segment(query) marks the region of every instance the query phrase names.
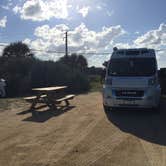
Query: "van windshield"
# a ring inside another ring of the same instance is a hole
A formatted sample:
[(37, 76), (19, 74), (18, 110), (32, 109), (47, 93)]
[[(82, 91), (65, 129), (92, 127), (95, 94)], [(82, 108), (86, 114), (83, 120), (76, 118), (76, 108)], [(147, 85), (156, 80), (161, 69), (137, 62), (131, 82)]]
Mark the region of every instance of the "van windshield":
[(155, 58), (120, 58), (122, 59), (118, 58), (120, 59), (112, 59), (109, 66), (108, 71), (108, 75), (113, 76), (151, 76), (155, 74), (156, 70), (156, 62)]

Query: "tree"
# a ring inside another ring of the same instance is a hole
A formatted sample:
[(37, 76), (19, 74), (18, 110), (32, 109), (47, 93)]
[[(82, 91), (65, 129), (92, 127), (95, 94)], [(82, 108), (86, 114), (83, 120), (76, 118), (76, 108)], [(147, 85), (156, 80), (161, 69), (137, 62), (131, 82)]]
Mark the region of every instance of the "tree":
[(75, 53), (74, 53), (72, 54), (70, 55), (72, 56), (67, 56), (67, 57), (65, 56), (60, 59), (59, 62), (61, 62), (68, 65), (72, 68), (77, 68), (81, 70), (82, 72), (86, 67), (87, 69), (88, 64), (86, 59), (83, 55), (79, 55)]
[(26, 46), (26, 44), (19, 41), (20, 42), (15, 42), (10, 44), (4, 48), (2, 55), (4, 57), (32, 57), (33, 55), (33, 54), (29, 48), (27, 44)]
[(77, 62), (77, 64), (81, 70), (85, 70), (83, 69), (87, 68), (88, 64), (86, 58), (82, 55), (78, 55)]

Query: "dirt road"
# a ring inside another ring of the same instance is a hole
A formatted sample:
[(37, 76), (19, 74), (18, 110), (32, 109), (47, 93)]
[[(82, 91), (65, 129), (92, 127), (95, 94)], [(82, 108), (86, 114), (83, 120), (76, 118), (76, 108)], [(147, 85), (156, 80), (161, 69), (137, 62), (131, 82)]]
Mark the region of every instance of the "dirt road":
[(30, 113), (26, 112), (29, 106), (30, 105), (21, 100), (14, 101), (5, 110), (1, 109), (0, 114), (0, 166), (81, 166), (133, 166), (166, 166), (166, 112), (165, 107), (163, 104), (161, 113), (157, 113), (149, 111), (133, 110), (128, 111), (122, 110), (106, 113), (103, 111), (101, 94), (97, 92), (78, 96), (71, 102), (74, 107), (67, 110), (62, 110), (58, 112), (44, 111), (40, 112), (38, 119), (32, 118)]

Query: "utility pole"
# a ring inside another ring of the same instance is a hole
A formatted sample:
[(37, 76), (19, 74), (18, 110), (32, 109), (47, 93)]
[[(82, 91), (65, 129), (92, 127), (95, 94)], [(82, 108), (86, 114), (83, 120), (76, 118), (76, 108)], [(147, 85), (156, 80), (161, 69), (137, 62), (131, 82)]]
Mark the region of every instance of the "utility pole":
[(68, 57), (68, 31), (66, 31), (65, 34), (65, 56)]

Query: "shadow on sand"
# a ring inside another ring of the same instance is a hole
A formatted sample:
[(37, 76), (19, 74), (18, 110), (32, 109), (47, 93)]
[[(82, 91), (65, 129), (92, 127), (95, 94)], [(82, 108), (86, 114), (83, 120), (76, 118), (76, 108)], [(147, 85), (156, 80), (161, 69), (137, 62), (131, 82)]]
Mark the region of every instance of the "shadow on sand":
[(22, 120), (24, 121), (35, 122), (42, 123), (48, 120), (53, 117), (60, 116), (60, 115), (73, 109), (74, 108), (76, 107), (74, 106), (69, 106), (67, 107), (62, 107), (56, 110), (53, 110), (49, 109), (41, 111), (36, 111), (33, 113), (32, 114), (30, 110), (23, 111), (19, 113), (17, 113), (17, 115), (21, 115), (29, 113), (31, 113), (32, 116), (28, 117)]
[(148, 110), (141, 110), (117, 109), (107, 112), (105, 112), (109, 121), (115, 125), (121, 130), (128, 133), (132, 134), (140, 138), (150, 142), (162, 145), (166, 145), (166, 103), (163, 101), (162, 100), (160, 110), (156, 111)]

